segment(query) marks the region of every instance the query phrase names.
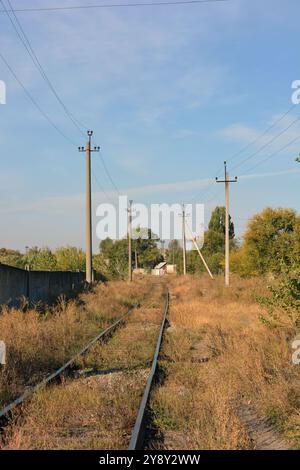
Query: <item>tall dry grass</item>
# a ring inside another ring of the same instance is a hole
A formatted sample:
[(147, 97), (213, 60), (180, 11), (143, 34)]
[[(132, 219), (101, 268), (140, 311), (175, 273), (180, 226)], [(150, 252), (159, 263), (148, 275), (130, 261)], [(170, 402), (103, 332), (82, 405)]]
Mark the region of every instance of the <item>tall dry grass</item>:
[[(291, 358), (292, 352), (290, 341), (295, 333), (284, 329), (278, 332), (268, 328), (259, 321), (261, 307), (255, 303), (254, 293), (262, 294), (265, 289), (265, 280), (243, 280), (234, 278), (230, 290), (222, 286), (223, 279), (217, 279), (214, 283), (205, 277), (201, 278), (186, 277), (174, 279), (171, 286), (172, 298), (170, 319), (172, 328), (167, 332), (164, 347), (164, 354), (174, 362), (163, 364), (167, 371), (167, 377), (163, 386), (156, 389), (152, 402), (156, 424), (166, 437), (166, 446), (180, 446), (185, 448), (230, 449), (250, 448), (253, 446), (243, 424), (237, 414), (238, 407), (245, 405), (254, 407), (258, 415), (266, 417), (295, 444), (300, 437), (300, 367), (292, 364)], [(202, 358), (209, 362), (201, 362)]]
[[(138, 290), (138, 295), (141, 300), (140, 308), (135, 309), (121, 328), (117, 329), (105, 343), (97, 343), (78, 363), (80, 370), (80, 378), (73, 379), (65, 378), (61, 384), (52, 386), (39, 391), (24, 406), (21, 420), (11, 423), (5, 430), (0, 449), (127, 449), (137, 410), (149, 372), (148, 368), (153, 356), (164, 309), (165, 291), (164, 285), (155, 279), (149, 279), (132, 286), (132, 294)], [(120, 295), (121, 290), (128, 287), (127, 283), (119, 284), (111, 285), (114, 295)]]
[(31, 309), (25, 312), (17, 309), (2, 308), (0, 315), (0, 339), (5, 341), (7, 350), (7, 365), (0, 372), (0, 406), (2, 406), (20, 394), (26, 386), (32, 385), (60, 366), (80, 349), (85, 344), (115, 319), (119, 317), (127, 311), (130, 306), (141, 302), (151, 288), (145, 279), (129, 285), (125, 282), (114, 282), (107, 284), (98, 284), (92, 291), (81, 294), (78, 299), (67, 301), (61, 298), (55, 307), (49, 307), (42, 315), (37, 309)]

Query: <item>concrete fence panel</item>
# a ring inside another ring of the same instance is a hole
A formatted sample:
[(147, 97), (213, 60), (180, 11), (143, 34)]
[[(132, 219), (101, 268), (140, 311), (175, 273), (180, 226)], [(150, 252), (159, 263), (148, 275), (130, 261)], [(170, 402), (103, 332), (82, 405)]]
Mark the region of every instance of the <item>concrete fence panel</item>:
[(79, 290), (83, 287), (85, 279), (85, 273), (81, 272), (43, 271), (28, 271), (5, 265), (0, 263), (0, 304), (7, 304), (11, 306), (19, 306), (22, 297), (26, 297), (31, 303), (44, 302), (49, 302), (54, 300), (60, 295), (64, 294), (69, 295)]

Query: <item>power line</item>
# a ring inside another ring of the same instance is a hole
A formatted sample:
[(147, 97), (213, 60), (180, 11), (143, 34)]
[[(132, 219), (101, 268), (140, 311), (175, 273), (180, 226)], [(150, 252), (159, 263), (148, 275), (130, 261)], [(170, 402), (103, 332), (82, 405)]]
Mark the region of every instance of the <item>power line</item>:
[[(15, 13), (16, 10), (13, 9), (10, 0), (7, 0), (10, 10), (6, 7), (3, 0), (0, 0), (14, 29), (20, 40), (24, 46), (30, 57), (35, 66), (63, 109), (68, 118), (69, 118), (79, 132), (83, 135), (86, 135), (81, 129), (86, 127), (83, 125), (74, 117), (58, 94), (52, 83), (47, 75), (38, 58), (18, 18)], [(10, 11), (15, 19), (15, 23), (10, 15)]]
[(190, 198), (189, 202), (193, 202), (194, 201), (201, 195), (201, 197), (202, 197), (208, 193), (211, 189), (214, 183), (215, 183), (215, 179), (210, 178), (212, 179), (211, 180), (208, 184), (207, 186), (191, 199)]
[(296, 119), (287, 127), (278, 134), (276, 135), (269, 141), (252, 154), (240, 162), (231, 169), (235, 169), (239, 167), (251, 159), (258, 154), (261, 150), (265, 149), (265, 148), (276, 140), (281, 136), (288, 130), (297, 122), (300, 120), (300, 117), (299, 117)]
[[(110, 192), (109, 190), (105, 189), (103, 185), (100, 182), (95, 172), (93, 173), (92, 173), (94, 178), (97, 183), (100, 190), (105, 196), (108, 201), (113, 204), (114, 204), (114, 196), (109, 194)], [(100, 163), (100, 159), (95, 159), (94, 161), (98, 166), (100, 172), (100, 164), (102, 168), (103, 166), (103, 162)], [(100, 148), (100, 152), (101, 154), (101, 150)]]
[[(285, 145), (278, 150), (274, 152), (269, 155), (264, 159), (263, 160), (258, 162), (253, 166), (247, 170), (246, 170), (244, 174), (248, 174), (259, 166), (270, 160), (288, 148), (300, 139), (300, 135), (293, 139)], [(208, 200), (206, 202), (207, 205), (215, 201), (216, 191), (214, 195), (214, 196)], [(208, 188), (211, 189), (212, 185)], [(249, 220), (247, 219), (242, 219), (245, 220)]]
[[(264, 159), (261, 161), (260, 161), (253, 166), (244, 172), (245, 175), (252, 171), (262, 164), (268, 161), (282, 152), (299, 140), (300, 140), (300, 135), (298, 136), (282, 147), (278, 150), (274, 152), (269, 155)], [(215, 197), (214, 195), (214, 197), (210, 199), (205, 203), (208, 204), (214, 201)]]
[[(300, 134), (278, 150), (272, 153), (262, 160), (258, 162), (247, 170), (241, 175), (241, 179), (244, 175), (247, 175), (252, 171), (261, 165), (270, 160), (288, 148), (299, 140), (300, 140)], [(208, 204), (214, 201), (215, 200), (216, 192), (215, 192), (214, 196), (205, 203)]]
[[(215, 3), (225, 3), (231, 0), (184, 0), (172, 1), (161, 2), (163, 1), (152, 2), (148, 2), (142, 3), (143, 2), (124, 3), (106, 4), (84, 5), (59, 7), (52, 7), (22, 8), (14, 9), (15, 12), (32, 12), (55, 11), (80, 10), (84, 9), (103, 8), (112, 8), (135, 7), (141, 7), (162, 6), (191, 5)], [(4, 10), (0, 10), (0, 13), (4, 13)]]
[[(255, 144), (280, 122), (293, 110), (295, 109), (296, 105), (292, 105), (291, 107), (276, 120), (267, 128), (253, 140), (244, 147), (231, 156), (231, 157), (227, 158), (227, 162), (229, 162), (233, 160), (242, 153), (249, 149), (251, 147)], [(218, 173), (221, 171), (222, 167), (221, 168), (218, 172)]]
[(106, 174), (111, 183), (118, 195), (119, 197), (120, 193), (120, 192), (111, 175), (106, 165), (105, 161), (101, 152), (100, 151), (100, 156), (103, 167)]
[[(244, 147), (240, 150), (227, 159), (227, 162), (231, 161), (255, 144), (280, 122), (297, 106), (293, 105), (276, 120), (258, 136)], [(300, 118), (297, 118), (286, 128), (277, 135), (274, 136), (269, 142), (265, 144), (261, 147), (254, 153), (235, 166), (234, 165), (233, 169), (237, 168), (245, 162), (249, 160), (258, 154), (262, 150), (286, 132), (290, 127), (297, 122)], [(192, 198), (191, 201), (193, 201), (201, 195), (207, 194), (211, 190), (213, 186), (214, 181), (213, 178), (211, 183), (209, 183), (208, 187), (203, 190), (197, 195)], [(219, 175), (222, 168), (215, 172)]]
[(263, 160), (259, 162), (253, 166), (245, 172), (246, 174), (248, 173), (267, 161), (268, 161), (275, 156), (276, 156), (283, 151), (289, 147), (293, 144), (300, 139), (300, 135), (299, 135), (287, 144), (277, 151), (272, 153)]
[(94, 180), (98, 186), (99, 189), (104, 195), (108, 201), (108, 202), (112, 203), (112, 200), (108, 195), (104, 188), (100, 182), (93, 169), (90, 171), (92, 172), (92, 176)]
[(14, 71), (1, 52), (0, 53), (0, 57), (1, 59), (4, 63), (19, 85), (20, 85), (27, 96), (33, 104), (38, 110), (42, 115), (57, 132), (70, 143), (76, 147), (76, 143), (75, 143), (62, 131), (60, 129), (52, 120), (45, 111), (44, 111), (26, 88), (25, 86), (18, 77)]

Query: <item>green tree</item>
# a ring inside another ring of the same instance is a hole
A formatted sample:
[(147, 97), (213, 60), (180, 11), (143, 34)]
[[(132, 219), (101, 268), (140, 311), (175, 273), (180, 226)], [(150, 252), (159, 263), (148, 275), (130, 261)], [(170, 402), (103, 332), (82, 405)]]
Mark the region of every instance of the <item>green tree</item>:
[[(221, 207), (217, 206), (212, 213), (208, 228), (205, 234), (203, 251), (209, 256), (214, 254), (220, 252), (224, 253), (225, 247), (225, 213), (226, 215), (225, 207)], [(234, 240), (235, 234), (234, 225), (229, 214), (229, 237), (231, 241), (231, 247), (235, 246)]]
[[(221, 206), (217, 206), (212, 213), (208, 228), (209, 231), (219, 233), (225, 235), (225, 223), (226, 211), (225, 207)], [(235, 237), (234, 226), (234, 225), (231, 219), (231, 216), (229, 214), (229, 236), (231, 240)]]
[(260, 275), (268, 273), (280, 273), (283, 266), (289, 267), (300, 263), (300, 218), (294, 210), (279, 208), (277, 209), (267, 208), (260, 213), (254, 215), (248, 225), (244, 238), (244, 242), (242, 246), (243, 255), (247, 260), (249, 275)]
[(299, 328), (300, 324), (300, 271), (299, 267), (293, 266), (292, 268), (282, 267), (283, 271), (278, 283), (274, 286), (267, 286), (271, 294), (267, 297), (261, 297), (257, 299), (263, 308), (264, 306), (264, 311), (260, 316), (261, 321), (271, 327), (275, 327), (287, 326)]
[(177, 240), (171, 240), (168, 244), (168, 246), (166, 252), (166, 259), (168, 263), (172, 264), (176, 264), (176, 260), (178, 257), (179, 252), (181, 251), (181, 247), (179, 241)]
[(135, 237), (132, 241), (132, 245), (133, 255), (136, 250), (138, 262), (138, 266), (147, 269), (151, 269), (157, 264), (163, 260), (163, 257), (160, 252), (157, 245), (160, 239), (149, 229), (137, 228), (135, 231)]
[[(212, 212), (210, 222), (209, 221), (208, 229), (205, 233), (204, 238), (204, 243), (202, 251), (210, 269), (213, 273), (217, 274), (224, 269), (225, 236), (225, 213), (226, 215), (225, 207), (221, 207), (217, 206)], [(230, 248), (232, 251), (236, 246), (234, 225), (230, 215), (229, 217), (229, 226)], [(204, 270), (203, 265), (200, 270)]]
[(40, 271), (47, 270), (51, 271), (56, 269), (56, 259), (51, 250), (47, 247), (39, 248), (35, 246), (28, 249), (25, 254), (23, 258), (24, 263), (25, 267), (27, 265), (32, 270), (36, 270)]
[(108, 266), (106, 260), (101, 252), (93, 255), (93, 268), (96, 272), (96, 279), (107, 280), (107, 268)]
[[(100, 253), (103, 258), (103, 265), (106, 271), (102, 273), (109, 278), (125, 278), (128, 273), (128, 239), (126, 238), (114, 241), (107, 237), (106, 239), (101, 241), (100, 246)], [(141, 228), (136, 229), (137, 239), (136, 237), (132, 239), (132, 262), (134, 267), (135, 250), (137, 252), (138, 262), (138, 266), (147, 269), (149, 269), (162, 260), (162, 257), (157, 246), (158, 238), (153, 235), (150, 229)], [(146, 231), (147, 238), (144, 237)]]
[(0, 263), (19, 268), (24, 268), (25, 263), (24, 259), (24, 255), (19, 252), (20, 251), (3, 248), (1, 248), (0, 251)]
[(101, 254), (102, 254), (104, 258), (106, 257), (108, 258), (112, 249), (114, 245), (114, 241), (108, 237), (107, 238), (101, 241), (99, 246)]
[(77, 271), (75, 270), (85, 271), (85, 254), (82, 249), (70, 246), (60, 247), (55, 250), (56, 266), (57, 270), (66, 271)]
[[(175, 264), (177, 269), (177, 274), (182, 274), (183, 272), (183, 259), (182, 248), (181, 243), (177, 240), (171, 240), (168, 245), (166, 252), (166, 261), (171, 264)], [(189, 273), (190, 272), (194, 272), (193, 268), (192, 267), (193, 264), (189, 257), (190, 253), (191, 252), (187, 252), (187, 264), (190, 269)]]
[(109, 238), (106, 238), (100, 242), (99, 249), (100, 247), (100, 255), (102, 258), (102, 273), (108, 277), (113, 279), (120, 278), (125, 278), (126, 274), (128, 270), (128, 250), (127, 239), (117, 240), (115, 241)]

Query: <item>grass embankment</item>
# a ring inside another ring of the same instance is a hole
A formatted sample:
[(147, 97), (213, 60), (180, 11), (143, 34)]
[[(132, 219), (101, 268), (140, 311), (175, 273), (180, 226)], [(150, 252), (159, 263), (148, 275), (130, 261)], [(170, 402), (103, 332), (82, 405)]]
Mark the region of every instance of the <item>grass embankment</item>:
[[(151, 402), (158, 439), (154, 446), (172, 449), (251, 449), (257, 444), (251, 439), (244, 419), (249, 411), (257, 417), (257, 429), (251, 430), (259, 433), (259, 418), (264, 417), (287, 438), (292, 438), (293, 445), (300, 441), (300, 366), (292, 364), (291, 340), (297, 332), (290, 329), (273, 330), (262, 324), (258, 318), (263, 309), (253, 300), (253, 292), (260, 294), (265, 293), (266, 282), (262, 280), (245, 280), (233, 279), (230, 290), (223, 287), (223, 279), (211, 281), (204, 277), (200, 278), (187, 277), (174, 279), (171, 288), (173, 299), (171, 303), (171, 327), (166, 333), (163, 349), (164, 356), (168, 357), (169, 361), (162, 361), (161, 366), (166, 374), (166, 378), (163, 384), (154, 391)], [(275, 439), (271, 446), (279, 445)], [(269, 436), (271, 442), (274, 436)]]
[[(66, 379), (62, 384), (53, 386), (38, 392), (25, 407), (21, 421), (7, 428), (2, 447), (4, 449), (127, 449), (128, 443), (140, 400), (147, 378), (163, 313), (165, 286), (154, 278), (136, 282), (129, 288), (128, 283), (113, 283), (108, 287), (115, 295), (132, 290), (135, 296), (142, 298), (140, 308), (134, 310), (123, 327), (117, 330), (107, 342), (96, 344), (77, 364), (82, 373), (79, 379)], [(99, 297), (91, 297), (95, 307), (103, 304), (103, 293), (99, 291)]]
[(78, 299), (69, 301), (61, 300), (55, 307), (51, 307), (42, 314), (37, 310), (32, 309), (25, 312), (15, 309), (2, 308), (0, 312), (0, 339), (5, 341), (7, 350), (7, 364), (4, 369), (0, 371), (0, 408), (24, 391), (25, 386), (33, 385), (60, 366), (74, 355), (85, 344), (102, 330), (127, 311), (130, 306), (141, 302), (149, 288), (146, 283), (140, 282), (130, 284), (119, 282), (97, 285), (92, 292), (83, 293)]

